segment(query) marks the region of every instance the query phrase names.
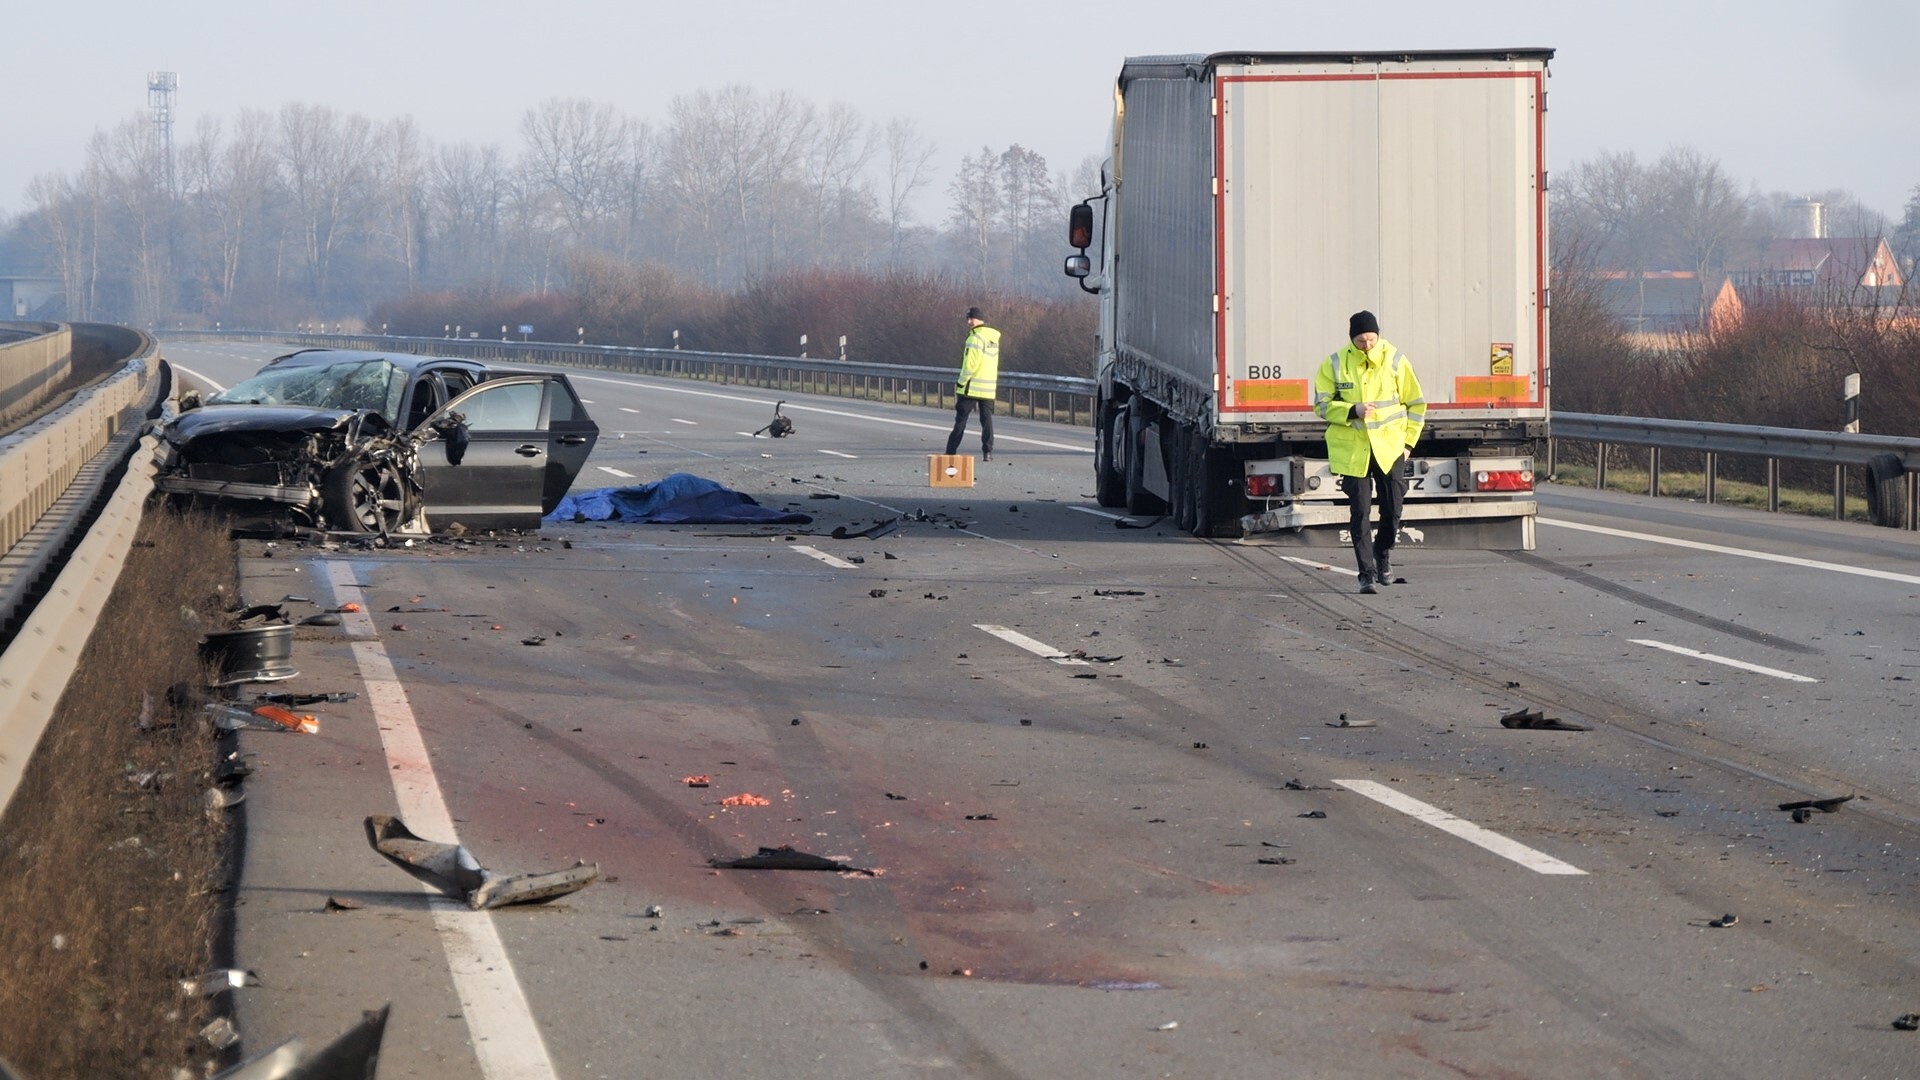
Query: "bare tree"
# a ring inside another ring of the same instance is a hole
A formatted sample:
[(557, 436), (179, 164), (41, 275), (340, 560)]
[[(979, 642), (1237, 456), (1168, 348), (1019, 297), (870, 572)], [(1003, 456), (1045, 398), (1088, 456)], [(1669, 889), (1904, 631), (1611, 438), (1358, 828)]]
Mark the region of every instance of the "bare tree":
[(998, 156), (983, 145), (979, 154), (963, 158), (958, 172), (949, 185), (950, 211), (948, 222), (954, 233), (968, 280), (975, 283), (984, 282), (993, 263), (992, 254), (996, 235), (1003, 217), (1002, 195), (998, 172)]
[(1639, 272), (1652, 268), (1657, 235), (1657, 215), (1645, 170), (1631, 151), (1623, 153), (1602, 152), (1596, 159), (1574, 164), (1562, 186), (1563, 194), (1555, 203), (1555, 210), (1591, 223), (1597, 251), (1596, 257), (1614, 267)]
[(97, 133), (89, 143), (89, 160), (103, 179), (103, 189), (114, 210), (118, 247), (127, 268), (130, 306), (126, 316), (139, 325), (149, 325), (173, 308), (172, 224), (175, 204), (168, 150), (154, 137), (150, 123), (137, 115), (122, 121), (109, 132)]
[(912, 221), (911, 200), (931, 179), (931, 168), (936, 152), (934, 144), (920, 135), (910, 118), (896, 117), (888, 121), (885, 131), (887, 188), (886, 210), (889, 233), (889, 266), (897, 266), (901, 259), (906, 230)]
[(520, 129), (527, 148), (522, 167), (529, 181), (551, 194), (573, 244), (596, 245), (602, 230), (614, 212), (628, 162), (631, 122), (617, 114), (610, 105), (582, 99), (548, 99), (524, 115)]
[(209, 295), (207, 313), (223, 318), (234, 298), (249, 247), (256, 243), (277, 179), (272, 151), (273, 116), (259, 110), (243, 110), (237, 117), (231, 139), (226, 139), (218, 118), (202, 117), (194, 138), (184, 150), (182, 172), (186, 195), (198, 218), (197, 234)]
[(332, 270), (337, 251), (356, 228), (364, 228), (371, 187), (374, 142), (371, 123), (358, 113), (342, 118), (329, 107), (290, 103), (280, 110), (278, 156), (300, 229), (310, 301), (324, 308), (332, 302)]
[[(858, 219), (871, 216), (871, 194), (866, 185), (865, 172), (876, 151), (875, 134), (850, 106), (835, 102), (819, 116), (815, 135), (805, 147), (801, 162), (804, 172), (804, 194), (811, 226), (806, 249), (807, 261), (817, 265), (852, 262), (853, 242), (859, 235)], [(838, 247), (830, 242), (830, 233), (840, 238)]]
[(402, 269), (404, 290), (411, 293), (417, 286), (422, 240), (425, 228), (427, 146), (412, 117), (403, 117), (390, 122), (379, 133), (377, 142), (380, 180), (377, 197), (377, 219), (386, 243), (384, 255)]
[(1731, 245), (1739, 238), (1750, 208), (1750, 199), (1740, 191), (1717, 162), (1692, 147), (1676, 147), (1664, 154), (1653, 170), (1654, 196), (1669, 258), (1694, 273), (1703, 290), (1710, 287), (1725, 270)]
[[(502, 222), (508, 185), (502, 156), (497, 147), (463, 143), (439, 148), (433, 156), (427, 180), (429, 211), (434, 223), (430, 235), (436, 238), (439, 254), (422, 258), (422, 270), (427, 279), (448, 285), (461, 279), (453, 276), (458, 268), (465, 280), (492, 281), (501, 274), (500, 250)], [(449, 267), (445, 273), (435, 270), (438, 263)]]

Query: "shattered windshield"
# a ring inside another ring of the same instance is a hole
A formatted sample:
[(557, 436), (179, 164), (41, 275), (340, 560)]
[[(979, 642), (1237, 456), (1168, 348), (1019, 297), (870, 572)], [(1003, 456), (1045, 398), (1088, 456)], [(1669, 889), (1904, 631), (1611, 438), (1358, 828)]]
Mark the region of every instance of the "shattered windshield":
[(211, 397), (208, 404), (271, 404), (375, 411), (390, 420), (397, 414), (407, 379), (387, 360), (375, 359), (320, 366), (290, 366), (270, 368)]

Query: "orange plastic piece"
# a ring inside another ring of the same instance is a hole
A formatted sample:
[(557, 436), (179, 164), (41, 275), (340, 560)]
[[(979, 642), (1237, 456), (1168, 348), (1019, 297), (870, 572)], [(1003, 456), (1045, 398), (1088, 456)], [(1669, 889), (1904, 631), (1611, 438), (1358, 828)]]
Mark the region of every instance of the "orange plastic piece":
[(356, 602), (350, 602), (341, 605), (339, 611), (347, 613), (355, 613), (359, 612), (363, 609), (360, 604)]
[(285, 728), (311, 734), (318, 733), (319, 727), (317, 718), (310, 714), (298, 714), (279, 706), (269, 704), (256, 707), (252, 710), (253, 714), (273, 722)]
[(771, 800), (748, 793), (744, 793), (727, 797), (722, 800), (722, 806), (769, 806)]
[(695, 774), (683, 777), (682, 782), (690, 787), (709, 787), (711, 779), (708, 774)]

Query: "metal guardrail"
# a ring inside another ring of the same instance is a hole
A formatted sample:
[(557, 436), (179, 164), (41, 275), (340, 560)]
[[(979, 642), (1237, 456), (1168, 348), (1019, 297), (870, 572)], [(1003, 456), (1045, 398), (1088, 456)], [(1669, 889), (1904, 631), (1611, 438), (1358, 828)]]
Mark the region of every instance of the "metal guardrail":
[[(828, 359), (600, 345), (503, 341), (469, 338), (294, 334), (253, 331), (177, 331), (164, 333), (165, 340), (264, 340), (316, 347), (401, 351), (513, 363), (556, 365), (670, 377), (943, 408), (952, 407), (957, 363), (950, 367), (930, 367)], [(1091, 426), (1094, 383), (1090, 378), (1002, 371), (999, 381), (1000, 397), (1009, 415)]]
[[(315, 346), (434, 353), (502, 362), (565, 365), (950, 408), (955, 369), (682, 350), (458, 338), (296, 334), (255, 331), (169, 332), (168, 339), (268, 340)], [(1767, 461), (1768, 509), (1779, 510), (1780, 461), (1795, 460), (1830, 464), (1835, 468), (1836, 517), (1844, 517), (1845, 468), (1866, 468), (1884, 454), (1899, 457), (1904, 478), (1903, 527), (1916, 530), (1916, 474), (1920, 474), (1920, 440), (1803, 430), (1555, 412), (1546, 451), (1551, 476), (1560, 441), (1597, 443), (1598, 481), (1604, 487), (1608, 445), (1647, 447), (1652, 476), (1649, 493), (1658, 495), (1661, 451), (1698, 451), (1707, 454), (1706, 483), (1708, 501), (1713, 501), (1718, 454), (1758, 456)], [(1010, 414), (1091, 427), (1096, 383), (1092, 378), (1001, 372), (1000, 386)]]
[(1704, 493), (1707, 503), (1715, 502), (1718, 458), (1723, 454), (1764, 458), (1766, 465), (1767, 510), (1780, 509), (1781, 461), (1794, 460), (1834, 466), (1834, 518), (1845, 519), (1846, 468), (1870, 469), (1868, 484), (1879, 482), (1870, 472), (1876, 468), (1890, 470), (1896, 460), (1903, 497), (1895, 520), (1881, 522), (1913, 531), (1920, 527), (1920, 439), (1799, 429), (1557, 412), (1552, 416), (1547, 465), (1548, 476), (1554, 474), (1560, 441), (1596, 443), (1596, 486), (1605, 488), (1609, 445), (1642, 447), (1648, 450), (1649, 495), (1659, 494), (1663, 451), (1695, 452), (1704, 455)]
[(88, 336), (90, 349), (117, 351), (124, 364), (115, 375), (78, 394), (75, 400), (0, 442), (0, 485), (7, 522), (26, 521), (21, 536), (10, 536), (0, 559), (0, 733), (0, 810), (4, 809), (74, 670), (84, 645), (118, 577), (151, 486), (151, 451), (143, 456), (144, 470), (128, 467), (146, 419), (166, 396), (166, 381), (152, 338), (123, 328), (103, 327), (100, 334)]

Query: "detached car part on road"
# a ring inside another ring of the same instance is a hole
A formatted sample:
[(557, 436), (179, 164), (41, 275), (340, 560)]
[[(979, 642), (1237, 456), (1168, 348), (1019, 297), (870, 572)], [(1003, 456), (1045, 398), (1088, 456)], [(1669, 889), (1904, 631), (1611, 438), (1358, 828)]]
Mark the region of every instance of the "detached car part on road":
[(541, 517), (559, 503), (585, 464), (599, 433), (564, 374), (497, 372), (473, 360), (313, 348), (276, 358), (252, 377), (183, 410), (156, 430), (162, 441), (156, 488), (179, 502), (215, 506), (234, 515), (236, 526), (274, 531), (304, 527), (356, 533), (424, 533), (431, 530), (426, 517), (472, 529), (538, 529)]

